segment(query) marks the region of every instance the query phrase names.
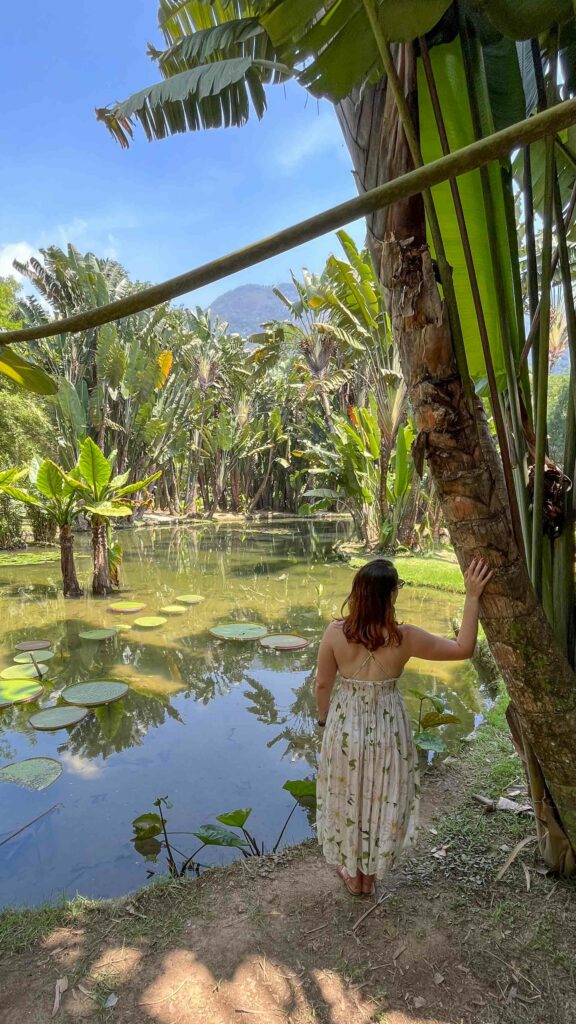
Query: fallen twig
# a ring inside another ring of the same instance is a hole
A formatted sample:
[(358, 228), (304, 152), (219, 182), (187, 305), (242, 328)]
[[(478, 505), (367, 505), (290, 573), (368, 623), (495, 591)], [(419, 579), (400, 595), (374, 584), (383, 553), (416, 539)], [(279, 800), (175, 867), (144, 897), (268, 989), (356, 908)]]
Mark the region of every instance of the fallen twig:
[(496, 881), (500, 881), (508, 870), (522, 849), (531, 843), (538, 842), (538, 836), (529, 836), (521, 840), (514, 848), (496, 875)]
[(387, 899), (391, 898), (392, 893), (385, 893), (359, 918), (353, 926), (353, 931), (355, 931), (364, 920)]
[(152, 1000), (140, 1001), (137, 1005), (153, 1005), (157, 1004), (162, 1003), (174, 997), (187, 983), (188, 979), (185, 979), (174, 991), (165, 997), (156, 1000)]
[(5, 844), (17, 836), (31, 826), (56, 809), (62, 808), (64, 805), (61, 803), (56, 803), (51, 807), (17, 830), (4, 839), (0, 841), (0, 846)]
[(313, 934), (327, 927), (328, 927), (329, 922), (327, 922), (310, 930), (303, 932), (302, 934), (306, 936)]

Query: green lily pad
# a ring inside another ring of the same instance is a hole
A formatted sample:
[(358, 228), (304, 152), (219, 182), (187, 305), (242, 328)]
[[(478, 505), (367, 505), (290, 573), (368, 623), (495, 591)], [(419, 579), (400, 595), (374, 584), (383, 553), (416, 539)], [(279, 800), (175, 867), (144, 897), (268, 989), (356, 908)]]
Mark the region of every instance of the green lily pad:
[(262, 647), (278, 651), (286, 651), (303, 649), (310, 645), (311, 641), (305, 638), (296, 635), (288, 634), (272, 634), (264, 637), (259, 641)]
[(159, 610), (164, 614), (173, 615), (185, 614), (187, 609), (181, 605), (172, 604), (163, 607)]
[(159, 616), (146, 616), (134, 620), (134, 624), (138, 627), (147, 629), (156, 628), (163, 625), (167, 622), (166, 618)]
[(52, 641), (45, 639), (38, 639), (36, 640), (32, 640), (22, 641), (16, 644), (15, 648), (17, 651), (24, 652), (47, 650), (52, 647)]
[(267, 635), (268, 631), (267, 628), (261, 625), (252, 623), (226, 623), (213, 627), (209, 631), (212, 635), (220, 639), (240, 640), (238, 641), (260, 639)]
[(30, 758), (7, 765), (0, 769), (0, 782), (11, 782), (36, 791), (44, 790), (58, 779), (62, 772), (62, 765), (57, 761), (51, 758)]
[(189, 605), (194, 605), (199, 603), (206, 599), (203, 596), (194, 594), (187, 594), (183, 595), (177, 595), (176, 600), (184, 604)]
[(46, 649), (33, 652), (23, 652), (17, 655), (13, 659), (15, 663), (20, 665), (25, 664), (31, 664), (45, 662), (51, 660), (55, 655), (54, 651)]
[(117, 635), (117, 631), (115, 627), (113, 628), (100, 628), (79, 632), (79, 637), (86, 640), (102, 640), (111, 638)]
[(69, 704), (87, 707), (92, 707), (109, 704), (123, 698), (129, 690), (128, 685), (114, 681), (96, 681), (72, 685), (64, 689), (61, 698)]
[(5, 708), (16, 704), (27, 703), (35, 700), (43, 694), (44, 690), (38, 680), (17, 678), (0, 681), (0, 708)]
[(120, 633), (131, 631), (133, 627), (132, 623), (117, 622), (115, 628)]
[(37, 668), (32, 664), (26, 664), (22, 665), (14, 665), (0, 671), (0, 678), (5, 680), (16, 679), (22, 680), (29, 679), (37, 679), (41, 676), (45, 675), (48, 671), (48, 666), (43, 664), (38, 664)]
[(82, 721), (89, 713), (89, 709), (85, 707), (65, 706), (57, 706), (45, 709), (31, 716), (28, 723), (35, 729), (42, 731), (53, 731), (63, 728), (67, 728), (75, 725)]
[(110, 605), (108, 609), (110, 611), (118, 613), (136, 613), (144, 609), (147, 606), (143, 603), (135, 601), (118, 601)]

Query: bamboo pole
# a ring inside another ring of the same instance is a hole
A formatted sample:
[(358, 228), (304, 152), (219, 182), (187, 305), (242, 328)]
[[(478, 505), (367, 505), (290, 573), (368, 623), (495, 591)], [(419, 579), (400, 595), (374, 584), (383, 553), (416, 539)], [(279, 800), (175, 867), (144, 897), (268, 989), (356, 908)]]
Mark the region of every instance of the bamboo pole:
[(166, 302), (233, 274), (346, 225), (379, 209), (406, 199), (453, 177), (467, 173), (518, 148), (565, 129), (576, 123), (576, 99), (571, 99), (484, 138), (435, 161), (256, 242), (177, 276), (111, 303), (56, 321), (34, 327), (0, 333), (0, 345), (31, 340), (90, 329)]
[[(500, 401), (484, 310), (459, 187), (456, 178), (450, 178), (450, 186), (476, 315), (486, 369), (493, 415), (499, 443), (505, 481), (511, 513), (511, 520), (518, 549), (526, 556), (523, 528), (511, 461), (509, 444)], [(422, 36), (419, 40), (421, 56), (442, 149), (444, 156), (451, 152), (426, 39)]]

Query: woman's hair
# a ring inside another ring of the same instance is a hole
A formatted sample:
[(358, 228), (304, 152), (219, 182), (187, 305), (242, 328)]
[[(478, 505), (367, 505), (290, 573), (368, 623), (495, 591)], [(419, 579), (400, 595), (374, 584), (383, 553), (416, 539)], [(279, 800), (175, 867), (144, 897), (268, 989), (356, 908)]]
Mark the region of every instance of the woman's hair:
[(399, 646), (402, 638), (396, 621), (392, 596), (398, 585), (398, 573), (391, 561), (384, 559), (374, 559), (362, 567), (354, 578), (351, 592), (342, 607), (344, 635), (349, 642), (364, 645), (370, 652), (386, 645)]

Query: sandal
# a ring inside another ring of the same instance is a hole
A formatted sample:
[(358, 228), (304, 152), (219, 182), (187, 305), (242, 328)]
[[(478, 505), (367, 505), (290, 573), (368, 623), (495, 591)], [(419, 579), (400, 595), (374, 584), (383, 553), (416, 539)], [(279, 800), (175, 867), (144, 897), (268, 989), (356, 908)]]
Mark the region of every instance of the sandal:
[(337, 873), (343, 882), (347, 891), (352, 897), (361, 897), (363, 894), (361, 889), (358, 891), (354, 890), (351, 886), (352, 879), (346, 869), (342, 864), (337, 867)]

